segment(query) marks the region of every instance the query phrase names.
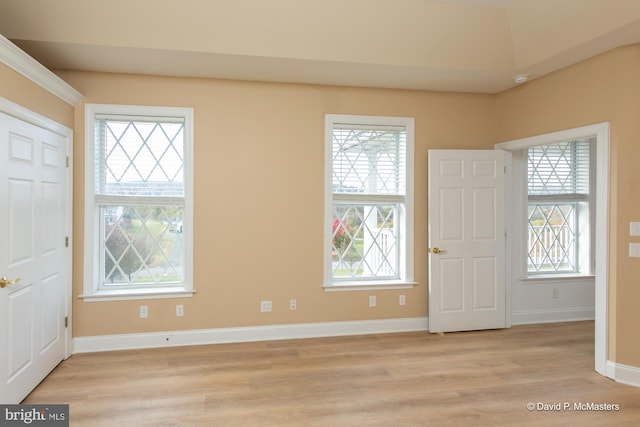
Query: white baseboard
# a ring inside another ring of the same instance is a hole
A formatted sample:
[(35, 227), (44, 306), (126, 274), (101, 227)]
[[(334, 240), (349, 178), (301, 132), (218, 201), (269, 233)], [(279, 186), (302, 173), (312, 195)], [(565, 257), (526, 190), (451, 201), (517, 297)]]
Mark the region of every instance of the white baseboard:
[(428, 330), (428, 317), (409, 318), (317, 323), (277, 325), (178, 331), (112, 335), (79, 337), (74, 338), (74, 353), (79, 353), (133, 349), (212, 344), (278, 340), (335, 336), (357, 335), (381, 333), (392, 333)]
[(572, 321), (593, 320), (595, 319), (595, 311), (594, 307), (580, 307), (576, 308), (552, 309), (534, 310), (512, 311), (511, 324), (516, 325), (543, 323), (568, 322)]
[(606, 364), (605, 369), (604, 375), (608, 378), (615, 380), (616, 370), (616, 363), (611, 361), (607, 360)]
[(640, 368), (622, 364), (610, 361), (607, 361), (606, 376), (620, 383), (637, 387), (640, 387)]

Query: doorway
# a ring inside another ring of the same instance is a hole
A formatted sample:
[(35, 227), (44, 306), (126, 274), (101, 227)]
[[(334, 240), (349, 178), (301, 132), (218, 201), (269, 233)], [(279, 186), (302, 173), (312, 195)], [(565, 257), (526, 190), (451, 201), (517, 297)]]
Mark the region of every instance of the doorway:
[[(608, 215), (609, 193), (609, 122), (540, 135), (496, 144), (494, 148), (514, 152), (536, 146), (591, 137), (595, 137), (596, 142), (595, 183), (596, 192), (595, 203), (595, 241), (595, 269), (595, 337), (594, 348), (595, 370), (602, 375), (613, 378), (612, 374), (607, 372), (607, 344), (608, 340), (607, 317), (608, 276), (609, 220)], [(513, 259), (514, 250), (507, 250), (507, 269), (510, 270), (512, 265), (517, 261)], [(513, 236), (513, 223), (507, 223), (508, 235)], [(507, 277), (512, 277), (512, 271), (507, 271)]]

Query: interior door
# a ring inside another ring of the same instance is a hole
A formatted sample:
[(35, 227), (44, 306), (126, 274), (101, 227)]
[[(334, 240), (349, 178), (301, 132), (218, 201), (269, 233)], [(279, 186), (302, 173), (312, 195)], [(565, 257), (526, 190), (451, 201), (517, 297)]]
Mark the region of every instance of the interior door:
[(0, 403), (9, 404), (19, 403), (65, 356), (65, 305), (68, 279), (66, 269), (65, 221), (67, 205), (66, 138), (0, 112), (0, 276), (6, 279), (0, 281)]
[(505, 228), (505, 152), (500, 150), (429, 150), (429, 209), (429, 332), (442, 332), (506, 328), (505, 249), (506, 245)]

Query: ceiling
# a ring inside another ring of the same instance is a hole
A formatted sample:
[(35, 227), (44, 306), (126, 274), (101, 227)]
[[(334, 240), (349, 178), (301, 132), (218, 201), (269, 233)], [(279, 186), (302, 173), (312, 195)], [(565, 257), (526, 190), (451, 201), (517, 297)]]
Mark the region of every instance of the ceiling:
[(533, 79), (619, 46), (640, 42), (640, 1), (636, 0), (132, 0), (89, 1), (84, 0), (0, 0), (0, 33), (51, 70), (74, 70), (317, 84), (488, 93), (498, 93), (515, 85), (514, 76), (526, 73)]

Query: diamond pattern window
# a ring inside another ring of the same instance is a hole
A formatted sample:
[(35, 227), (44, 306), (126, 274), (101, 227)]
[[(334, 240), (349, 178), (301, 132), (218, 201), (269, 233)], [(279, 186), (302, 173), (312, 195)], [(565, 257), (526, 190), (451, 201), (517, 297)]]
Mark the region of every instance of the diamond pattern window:
[(92, 272), (93, 291), (149, 289), (191, 289), (191, 264), (189, 248), (191, 244), (191, 180), (190, 176), (191, 128), (191, 109), (168, 109), (160, 107), (136, 107), (91, 105), (87, 107), (88, 116), (87, 121), (94, 130), (91, 147), (93, 157), (87, 175), (93, 182), (88, 184), (87, 200), (91, 202), (88, 219), (94, 241), (88, 247), (97, 247)]
[(527, 268), (529, 273), (576, 273), (585, 268), (581, 263), (580, 247), (588, 244), (589, 223), (590, 197), (590, 146), (594, 143), (592, 138), (533, 147), (528, 149), (527, 155), (528, 169)]
[(412, 202), (410, 159), (413, 151), (413, 119), (328, 115), (327, 120), (327, 203), (326, 210), (327, 230), (325, 266), (325, 285), (404, 282), (412, 280), (412, 268), (408, 260), (413, 258), (409, 235), (413, 225), (410, 209)]

